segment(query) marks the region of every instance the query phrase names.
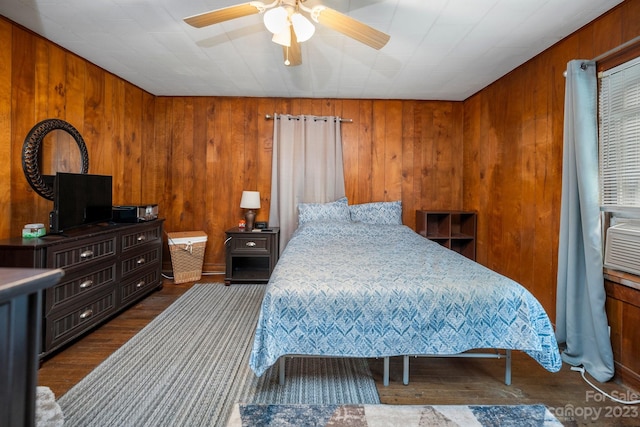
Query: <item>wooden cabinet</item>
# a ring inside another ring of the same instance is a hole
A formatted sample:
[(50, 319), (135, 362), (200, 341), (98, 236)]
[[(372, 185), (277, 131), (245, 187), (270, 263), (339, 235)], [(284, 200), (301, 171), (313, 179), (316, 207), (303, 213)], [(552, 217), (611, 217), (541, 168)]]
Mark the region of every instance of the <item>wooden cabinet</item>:
[(436, 211), (416, 210), (416, 232), (429, 239), (437, 242), (440, 244), (473, 260), (476, 260), (476, 234), (477, 214), (473, 211)]
[(42, 290), (54, 285), (64, 274), (63, 270), (0, 268), (0, 340), (0, 426), (35, 426), (35, 411), (38, 359), (40, 344), (40, 330), (42, 311)]
[(226, 263), (225, 284), (238, 283), (267, 283), (279, 257), (279, 228), (273, 228), (257, 232), (241, 230), (237, 227), (226, 231), (225, 249), (226, 253)]
[(605, 268), (604, 272), (606, 296), (606, 311), (610, 329), (610, 334), (615, 366), (615, 375), (622, 383), (636, 390), (640, 390), (640, 341), (640, 330), (637, 326), (640, 322), (640, 277), (632, 274)]
[(41, 356), (45, 356), (78, 337), (143, 297), (150, 292), (162, 286), (161, 268), (163, 219), (143, 223), (100, 225), (70, 231), (64, 236), (54, 235), (36, 239), (11, 239), (0, 242), (0, 265), (8, 267), (56, 268), (64, 270), (65, 274), (63, 281), (44, 291), (42, 345)]

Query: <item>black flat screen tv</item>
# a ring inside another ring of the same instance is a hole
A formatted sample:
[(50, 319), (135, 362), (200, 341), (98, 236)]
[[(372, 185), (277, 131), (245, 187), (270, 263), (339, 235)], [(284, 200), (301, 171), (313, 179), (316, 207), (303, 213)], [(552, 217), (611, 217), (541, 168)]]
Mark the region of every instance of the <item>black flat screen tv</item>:
[(112, 221), (112, 177), (103, 175), (64, 173), (58, 172), (54, 180), (54, 208), (50, 220), (50, 233), (58, 234), (71, 229), (92, 224)]

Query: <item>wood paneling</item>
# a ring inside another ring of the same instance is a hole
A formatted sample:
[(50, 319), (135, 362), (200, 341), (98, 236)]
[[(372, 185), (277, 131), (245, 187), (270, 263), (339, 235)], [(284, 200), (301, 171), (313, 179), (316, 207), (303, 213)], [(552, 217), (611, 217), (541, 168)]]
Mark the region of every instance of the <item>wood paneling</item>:
[[(2, 45), (12, 47), (4, 50), (0, 68), (0, 97), (0, 108), (11, 107), (0, 115), (7, 123), (2, 123), (2, 153), (11, 161), (3, 162), (2, 175), (8, 177), (0, 182), (0, 197), (5, 197), (1, 207), (8, 213), (0, 218), (0, 238), (19, 236), (23, 225), (34, 222), (48, 223), (48, 214), (54, 203), (40, 197), (31, 189), (24, 176), (21, 163), (21, 151), (24, 140), (31, 128), (38, 122), (47, 118), (59, 118), (68, 121), (82, 134), (89, 152), (89, 173), (114, 175), (114, 203), (142, 204), (143, 173), (141, 163), (143, 144), (153, 132), (153, 117), (143, 113), (143, 98), (146, 108), (153, 107), (154, 97), (138, 88), (110, 74), (81, 58), (0, 17), (0, 34)], [(62, 170), (76, 172), (66, 158), (67, 164), (61, 165)], [(67, 148), (75, 145), (74, 141), (66, 144)]]
[(540, 300), (552, 319), (555, 319), (555, 300), (558, 238), (562, 174), (562, 145), (564, 106), (564, 73), (567, 62), (573, 59), (591, 59), (637, 36), (640, 1), (627, 1), (471, 97), (464, 102), (464, 144), (463, 209), (479, 211), (477, 261), (520, 282)]
[[(221, 270), (224, 258), (224, 230), (235, 225), (244, 213), (239, 207), (242, 190), (256, 190), (261, 192), (262, 204), (256, 220), (268, 220), (271, 183), (271, 164), (273, 121), (264, 119), (266, 114), (283, 113), (294, 114), (337, 115), (354, 120), (342, 125), (346, 191), (352, 203), (387, 200), (404, 200), (404, 223), (413, 227), (415, 220), (415, 208), (460, 208), (462, 199), (461, 173), (462, 167), (462, 103), (451, 102), (387, 101), (376, 100), (225, 98), (172, 97), (156, 99), (155, 140), (164, 147), (169, 156), (166, 185), (163, 191), (171, 195), (169, 199), (162, 199), (162, 194), (157, 194), (156, 200), (162, 200), (160, 210), (167, 219), (167, 231), (204, 230), (208, 236), (204, 268)], [(416, 145), (423, 150), (420, 158), (404, 153), (406, 146), (413, 150)], [(421, 137), (416, 139), (413, 133), (413, 126), (421, 128)], [(412, 175), (418, 170), (418, 179)]]
[[(256, 219), (268, 220), (270, 193), (273, 121), (265, 119), (265, 114), (283, 113), (294, 114), (339, 115), (354, 121), (342, 125), (347, 195), (352, 203), (398, 200), (404, 201), (404, 222), (413, 228), (416, 208), (462, 208), (462, 102), (313, 99), (193, 97), (156, 97), (2, 18), (2, 43), (12, 46), (2, 67), (3, 96), (10, 101), (10, 123), (3, 128), (11, 142), (3, 146), (12, 162), (2, 171), (8, 177), (0, 185), (0, 189), (6, 196), (9, 221), (0, 224), (0, 238), (19, 235), (22, 225), (31, 222), (47, 222), (52, 203), (36, 195), (25, 180), (21, 166), (21, 146), (32, 125), (43, 119), (55, 117), (69, 121), (83, 135), (89, 152), (90, 173), (113, 175), (113, 204), (124, 205), (158, 203), (161, 215), (166, 218), (166, 231), (204, 230), (208, 236), (204, 270), (224, 270), (224, 230), (235, 225), (244, 214), (239, 207), (241, 192), (246, 189), (261, 191), (263, 204)], [(170, 269), (170, 258), (165, 246), (165, 265)]]
[[(12, 145), (11, 141), (12, 127), (11, 113), (12, 109), (12, 82), (11, 78), (12, 72), (12, 49), (0, 49), (0, 158), (9, 160), (12, 156)], [(12, 201), (11, 197), (12, 167), (11, 163), (4, 162), (5, 166), (0, 169), (0, 235), (9, 236), (11, 229)], [(0, 40), (5, 47), (5, 42), (10, 46), (12, 42), (12, 25), (8, 22), (0, 19)]]

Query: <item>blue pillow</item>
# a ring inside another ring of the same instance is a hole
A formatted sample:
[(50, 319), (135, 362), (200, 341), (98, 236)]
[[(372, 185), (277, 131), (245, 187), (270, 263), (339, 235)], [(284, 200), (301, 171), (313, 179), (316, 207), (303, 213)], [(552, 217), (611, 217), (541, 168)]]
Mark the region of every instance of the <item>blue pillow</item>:
[(402, 224), (402, 206), (401, 201), (395, 201), (393, 202), (379, 202), (351, 205), (350, 204), (349, 209), (352, 221), (368, 224)]
[(313, 221), (351, 221), (351, 220), (347, 198), (344, 197), (334, 202), (322, 203), (298, 203), (298, 225)]

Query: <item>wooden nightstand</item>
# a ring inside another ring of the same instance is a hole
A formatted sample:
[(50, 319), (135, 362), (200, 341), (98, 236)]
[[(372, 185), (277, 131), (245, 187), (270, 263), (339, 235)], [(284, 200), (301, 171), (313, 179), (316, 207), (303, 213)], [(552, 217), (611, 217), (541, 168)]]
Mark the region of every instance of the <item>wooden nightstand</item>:
[(279, 257), (279, 228), (275, 227), (258, 232), (241, 230), (236, 227), (226, 231), (225, 249), (226, 253), (226, 263), (225, 284), (238, 283), (267, 283)]

